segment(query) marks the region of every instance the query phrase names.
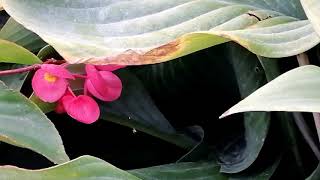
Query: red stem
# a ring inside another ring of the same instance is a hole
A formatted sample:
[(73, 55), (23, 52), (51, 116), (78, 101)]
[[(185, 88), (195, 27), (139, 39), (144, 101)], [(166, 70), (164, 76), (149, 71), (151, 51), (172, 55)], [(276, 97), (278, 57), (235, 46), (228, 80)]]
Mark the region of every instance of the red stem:
[[(32, 71), (39, 69), (41, 66), (41, 64), (36, 64), (29, 66), (15, 69), (7, 70), (0, 71), (0, 76), (16, 74), (21, 73)], [(59, 61), (54, 59), (50, 59), (46, 61), (42, 64), (58, 64), (56, 65), (62, 64), (67, 62), (64, 60), (59, 60)]]
[(27, 72), (39, 69), (41, 66), (41, 64), (36, 64), (34, 65), (21, 68), (8, 70), (0, 71), (0, 76), (9, 75), (21, 73)]

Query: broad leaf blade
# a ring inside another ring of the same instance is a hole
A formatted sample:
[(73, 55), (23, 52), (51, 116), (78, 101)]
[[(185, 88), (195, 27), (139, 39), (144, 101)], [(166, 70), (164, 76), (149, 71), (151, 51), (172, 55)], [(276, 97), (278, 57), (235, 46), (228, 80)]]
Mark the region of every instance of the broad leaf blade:
[(12, 63), (21, 64), (30, 64), (41, 63), (42, 61), (36, 56), (30, 52), (26, 49), (14, 43), (4, 40), (0, 40), (0, 50), (1, 48), (0, 55), (0, 62)]
[[(148, 64), (166, 61), (189, 54), (196, 51), (232, 40), (240, 44), (256, 54), (269, 57), (281, 57), (295, 55), (308, 50), (320, 42), (319, 38), (316, 34), (308, 21), (301, 21), (305, 18), (299, 0), (285, 0), (280, 2), (276, 0), (265, 1), (237, 0), (220, 1), (216, 0), (181, 0), (175, 1), (167, 0), (157, 1), (153, 0), (141, 1), (137, 0), (125, 1), (112, 1), (72, 2), (66, 0), (56, 1), (44, 1), (30, 0), (21, 2), (20, 0), (2, 0), (4, 8), (12, 17), (27, 28), (35, 32), (56, 49), (69, 63), (118, 64)], [(269, 29), (260, 28), (261, 24)]]
[(51, 122), (41, 111), (38, 107), (20, 93), (9, 89), (1, 82), (0, 93), (0, 137), (1, 141), (7, 142), (7, 143), (21, 147), (30, 149), (45, 156), (50, 160), (55, 163), (62, 163), (68, 161), (68, 157), (66, 154), (59, 134)]
[(294, 69), (280, 76), (256, 91), (240, 102), (231, 108), (221, 116), (221, 118), (235, 113), (251, 111), (280, 111), (303, 112), (320, 112), (320, 94), (318, 90), (320, 86), (320, 68), (312, 65), (308, 65)]
[(320, 10), (319, 12), (320, 6), (320, 1), (316, 0), (301, 0), (301, 2), (303, 6), (305, 12), (308, 17), (314, 28), (320, 37), (320, 18), (319, 20), (320, 14)]
[(94, 157), (88, 156), (84, 156), (67, 163), (50, 168), (35, 171), (31, 170), (22, 169), (14, 167), (8, 166), (0, 167), (0, 179), (13, 180), (19, 179), (42, 180), (44, 179), (49, 180), (53, 180), (57, 179), (62, 180), (81, 180), (79, 179), (87, 180), (106, 179), (129, 180), (140, 180), (140, 179), (124, 171), (119, 169), (104, 161), (100, 159)]

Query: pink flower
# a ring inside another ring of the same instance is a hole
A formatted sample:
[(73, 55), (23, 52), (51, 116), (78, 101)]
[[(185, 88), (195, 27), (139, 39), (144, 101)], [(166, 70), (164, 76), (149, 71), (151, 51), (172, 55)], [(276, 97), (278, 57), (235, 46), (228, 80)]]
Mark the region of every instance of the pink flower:
[[(58, 113), (66, 113), (73, 118), (78, 121), (86, 124), (90, 124), (95, 122), (99, 119), (100, 111), (98, 104), (93, 98), (87, 95), (88, 94), (95, 96), (95, 97), (104, 101), (113, 101), (120, 97), (122, 89), (122, 82), (112, 71), (125, 67), (114, 65), (100, 66), (86, 65), (86, 75), (78, 74), (71, 74), (63, 65), (43, 64), (39, 70), (37, 70), (32, 80), (32, 86), (36, 95), (42, 100), (46, 102), (58, 102), (55, 111)], [(68, 78), (73, 80), (76, 78), (82, 78), (85, 80), (84, 89), (84, 95), (76, 96), (72, 91), (71, 87), (69, 87)]]
[(58, 104), (56, 108), (56, 112), (61, 113), (65, 112), (70, 116), (76, 120), (83, 123), (87, 124), (91, 124), (95, 122), (99, 119), (100, 114), (100, 110), (98, 105), (95, 100), (88, 96), (84, 95), (75, 96), (72, 92), (72, 91), (68, 90), (64, 96), (58, 101)]
[(62, 66), (61, 65), (47, 64), (43, 64), (39, 70), (37, 70), (32, 80), (32, 86), (35, 93), (40, 99), (46, 102), (50, 102), (50, 103), (58, 101), (65, 93), (68, 86), (68, 82), (67, 79), (74, 79), (74, 78), (71, 73)]
[[(119, 98), (121, 94), (122, 88), (122, 83), (120, 79), (113, 73), (111, 71), (107, 71), (107, 69), (110, 70), (114, 70), (124, 67), (122, 66), (116, 66), (112, 65), (106, 66), (98, 66), (96, 67), (92, 65), (86, 65), (87, 79), (86, 77), (85, 84), (85, 89), (87, 89), (90, 93), (91, 94), (97, 98), (104, 101), (113, 101)], [(101, 71), (97, 69), (106, 69)]]

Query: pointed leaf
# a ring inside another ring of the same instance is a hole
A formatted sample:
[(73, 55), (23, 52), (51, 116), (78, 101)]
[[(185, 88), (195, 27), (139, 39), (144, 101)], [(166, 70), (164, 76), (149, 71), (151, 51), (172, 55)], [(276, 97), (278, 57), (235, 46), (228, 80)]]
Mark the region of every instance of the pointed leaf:
[(98, 0), (94, 1), (71, 1), (67, 0), (53, 1), (46, 1), (30, 0), (26, 1), (14, 0), (2, 0), (5, 10), (17, 21), (40, 36), (57, 50), (69, 63), (118, 64), (147, 64), (163, 62), (212, 46), (232, 40), (240, 44), (256, 54), (268, 57), (281, 57), (295, 55), (310, 49), (320, 42), (309, 21), (305, 20), (305, 16), (299, 0), (285, 0), (281, 1), (275, 0), (263, 1), (241, 0), (227, 0), (223, 1), (215, 0), (167, 0), (157, 1), (153, 0), (109, 1)]
[(300, 67), (292, 70), (280, 76), (256, 91), (240, 102), (231, 108), (221, 116), (221, 118), (235, 113), (251, 111), (281, 111), (304, 112), (320, 112), (320, 95), (319, 91), (320, 83), (320, 68), (316, 66), (310, 65)]
[(29, 149), (41, 154), (46, 157), (50, 160), (55, 163), (61, 163), (65, 162), (69, 160), (66, 154), (59, 134), (51, 122), (41, 111), (38, 107), (20, 93), (9, 89), (1, 82), (0, 91), (0, 140), (10, 144)]

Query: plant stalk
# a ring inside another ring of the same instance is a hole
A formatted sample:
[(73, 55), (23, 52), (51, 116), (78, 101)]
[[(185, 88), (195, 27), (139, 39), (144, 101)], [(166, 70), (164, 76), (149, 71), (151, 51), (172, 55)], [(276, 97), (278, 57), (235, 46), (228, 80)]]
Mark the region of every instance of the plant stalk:
[(41, 64), (36, 64), (20, 68), (7, 70), (0, 71), (0, 76), (10, 75), (22, 73), (32, 71), (39, 69), (40, 69), (42, 64), (54, 64), (58, 65), (66, 63), (66, 61), (64, 60), (60, 60), (50, 59), (46, 61)]
[[(299, 66), (310, 65), (310, 62), (308, 57), (306, 53), (302, 53), (298, 55), (297, 56), (297, 61), (298, 59)], [(320, 114), (314, 112), (313, 115), (314, 120), (318, 136), (318, 139), (320, 143)]]

